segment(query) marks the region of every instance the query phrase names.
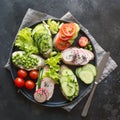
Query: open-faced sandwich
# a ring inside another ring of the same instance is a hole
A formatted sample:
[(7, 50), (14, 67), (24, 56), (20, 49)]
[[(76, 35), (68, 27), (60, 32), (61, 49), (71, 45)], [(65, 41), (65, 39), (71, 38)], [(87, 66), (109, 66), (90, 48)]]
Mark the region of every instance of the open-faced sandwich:
[(64, 23), (61, 25), (59, 30), (55, 38), (54, 39), (54, 43), (53, 41), (55, 48), (56, 48), (60, 51), (64, 50), (69, 47), (73, 44), (75, 39), (77, 38), (80, 28), (80, 26), (76, 23), (71, 23), (73, 22), (69, 23)]

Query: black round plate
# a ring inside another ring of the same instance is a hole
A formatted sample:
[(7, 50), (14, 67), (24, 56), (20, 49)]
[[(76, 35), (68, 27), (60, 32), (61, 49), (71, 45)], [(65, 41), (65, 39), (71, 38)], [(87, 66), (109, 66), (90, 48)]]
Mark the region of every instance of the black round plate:
[[(28, 90), (24, 88), (20, 89), (20, 92), (29, 100), (35, 103), (39, 104), (43, 106), (52, 107), (62, 107), (70, 104), (75, 102), (79, 99), (82, 99), (83, 95), (84, 97), (85, 91), (89, 90), (89, 89), (91, 85), (87, 85), (82, 82), (81, 83), (81, 79), (80, 81), (78, 77), (77, 79), (78, 79), (79, 86), (80, 88), (79, 95), (72, 101), (71, 102), (65, 99), (65, 98), (62, 94), (61, 90), (60, 89), (60, 85), (55, 85), (55, 88), (53, 97), (48, 101), (44, 103), (38, 103), (35, 101), (33, 96), (35, 89), (33, 90)], [(90, 38), (85, 34), (84, 30), (80, 29), (78, 37), (75, 40), (75, 41), (71, 47), (74, 46), (78, 47), (76, 46), (78, 46), (78, 41), (81, 36), (86, 36), (89, 40), (92, 45), (93, 49), (93, 52), (95, 56), (94, 60), (90, 61), (90, 63), (94, 64), (96, 67), (96, 56), (94, 47)], [(9, 64), (10, 70), (12, 77), (13, 81), (17, 76), (17, 68), (12, 64), (11, 57), (12, 53), (18, 49), (18, 47), (17, 49), (14, 45), (14, 41), (13, 43), (10, 54), (10, 62)], [(66, 65), (71, 69), (72, 69), (72, 70), (75, 74), (75, 70), (76, 66), (74, 66)], [(58, 19), (54, 19), (55, 21), (59, 21), (61, 23), (66, 23), (67, 21), (60, 20)], [(42, 22), (41, 20), (39, 23), (35, 23), (34, 25), (28, 26), (29, 27), (33, 28), (38, 24)], [(45, 19), (44, 21), (46, 21)], [(54, 36), (53, 37), (54, 39)]]

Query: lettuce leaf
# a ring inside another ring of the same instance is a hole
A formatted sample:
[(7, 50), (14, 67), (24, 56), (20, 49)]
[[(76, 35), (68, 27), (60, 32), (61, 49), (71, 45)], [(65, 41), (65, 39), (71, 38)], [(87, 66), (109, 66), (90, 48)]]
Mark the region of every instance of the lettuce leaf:
[(56, 34), (58, 31), (60, 23), (50, 19), (48, 19), (47, 23), (52, 34)]
[(31, 33), (32, 29), (30, 28), (26, 27), (22, 29), (18, 32), (17, 37), (15, 42), (15, 46), (17, 46), (20, 50), (24, 50), (26, 52), (38, 54), (39, 53), (38, 50), (37, 46), (35, 46), (32, 36), (32, 31)]
[(60, 69), (60, 65), (59, 65), (62, 57), (61, 53), (58, 53), (54, 56), (52, 56), (46, 60), (46, 64), (49, 65), (50, 69), (45, 73), (44, 77), (47, 77), (45, 76), (49, 77), (54, 80), (54, 82), (58, 84), (59, 78), (60, 78), (59, 73), (58, 73)]

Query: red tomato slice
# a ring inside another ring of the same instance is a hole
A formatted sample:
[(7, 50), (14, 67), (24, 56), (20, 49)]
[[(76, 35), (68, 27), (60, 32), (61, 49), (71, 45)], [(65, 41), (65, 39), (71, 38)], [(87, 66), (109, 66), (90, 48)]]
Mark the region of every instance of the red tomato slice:
[(55, 43), (57, 49), (59, 50), (63, 50), (69, 47), (70, 47), (71, 44), (67, 41), (64, 41), (62, 40), (58, 37)]
[(61, 33), (63, 32), (59, 32), (59, 38), (64, 41), (70, 40), (71, 37), (68, 37), (63, 34)]
[(66, 23), (61, 26), (61, 31), (64, 35), (68, 37), (72, 37), (75, 33), (76, 31), (76, 27), (74, 23)]
[(85, 47), (88, 43), (89, 42), (87, 37), (83, 36), (79, 39), (79, 44), (81, 47)]

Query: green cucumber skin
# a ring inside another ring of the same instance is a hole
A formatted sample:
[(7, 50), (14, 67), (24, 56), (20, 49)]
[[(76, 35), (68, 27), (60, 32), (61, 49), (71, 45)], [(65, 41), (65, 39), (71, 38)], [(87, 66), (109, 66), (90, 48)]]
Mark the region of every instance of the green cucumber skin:
[(78, 72), (79, 68), (76, 68), (75, 73), (77, 76), (78, 78)]
[(76, 68), (75, 74), (76, 72), (77, 77), (79, 77), (79, 73), (82, 71), (82, 67), (78, 67), (80, 68)]

